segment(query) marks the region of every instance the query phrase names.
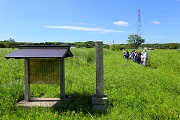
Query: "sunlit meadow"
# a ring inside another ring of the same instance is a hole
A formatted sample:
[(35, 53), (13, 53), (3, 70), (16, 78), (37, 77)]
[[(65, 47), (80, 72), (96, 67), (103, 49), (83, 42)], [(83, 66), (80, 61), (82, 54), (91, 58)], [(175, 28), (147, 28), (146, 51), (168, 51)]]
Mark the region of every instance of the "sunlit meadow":
[[(96, 79), (95, 66), (95, 49), (80, 49), (74, 48), (70, 50), (75, 55), (71, 58), (67, 58), (65, 63), (66, 87), (66, 93), (69, 97), (70, 103), (66, 106), (62, 108), (57, 108), (19, 107), (15, 106), (16, 103), (24, 99), (24, 63), (23, 59), (9, 59), (7, 60), (3, 57), (15, 50), (11, 49), (1, 49), (0, 50), (0, 119), (8, 120), (9, 119), (41, 119), (52, 119), (50, 120), (59, 119), (74, 119), (111, 119), (109, 120), (118, 119), (165, 119), (180, 119), (180, 50), (154, 50), (148, 51), (149, 57), (149, 67), (145, 67), (130, 60), (129, 61), (125, 60), (122, 56), (123, 51), (111, 51), (104, 48), (104, 93), (108, 95), (108, 108), (102, 112), (96, 112), (91, 109), (91, 95), (96, 93), (95, 77)], [(60, 91), (59, 85), (31, 85), (31, 97), (59, 97)]]

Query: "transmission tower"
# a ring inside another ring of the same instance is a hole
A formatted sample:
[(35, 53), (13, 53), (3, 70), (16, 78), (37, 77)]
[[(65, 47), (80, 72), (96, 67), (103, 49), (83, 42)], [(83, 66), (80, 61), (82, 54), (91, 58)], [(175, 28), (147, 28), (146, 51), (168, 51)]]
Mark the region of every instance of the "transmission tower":
[(142, 28), (141, 24), (141, 20), (140, 9), (138, 9), (138, 19), (137, 30), (137, 34), (140, 38), (141, 36), (141, 26)]

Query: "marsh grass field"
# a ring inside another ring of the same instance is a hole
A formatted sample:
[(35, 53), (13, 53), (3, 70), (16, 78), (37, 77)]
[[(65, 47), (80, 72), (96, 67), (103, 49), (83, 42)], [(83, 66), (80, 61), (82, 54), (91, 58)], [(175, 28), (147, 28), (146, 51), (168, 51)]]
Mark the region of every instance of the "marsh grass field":
[[(95, 55), (95, 49), (82, 49), (74, 48), (70, 50), (75, 55), (71, 58), (67, 58), (65, 64), (65, 71), (66, 93), (69, 96), (70, 100), (69, 104), (61, 108), (45, 108), (31, 107), (33, 108), (19, 107), (15, 106), (16, 103), (24, 99), (24, 63), (23, 59), (9, 59), (7, 60), (3, 57), (15, 50), (11, 49), (1, 49), (0, 50), (0, 119), (7, 120), (19, 119), (20, 120), (50, 120), (62, 119), (65, 120), (73, 120), (78, 119), (82, 120), (93, 119), (104, 119), (115, 120), (138, 119), (136, 120), (144, 119), (148, 120), (157, 119), (176, 119), (176, 120), (180, 119), (180, 50), (156, 50), (148, 51), (149, 57), (149, 67), (145, 67), (132, 61), (126, 61), (122, 56), (123, 51), (111, 51), (104, 48), (104, 93), (108, 95), (108, 101), (109, 101), (107, 110), (100, 112), (91, 111), (91, 97), (96, 91)], [(59, 85), (33, 85), (31, 87), (31, 97), (59, 97), (60, 91)]]

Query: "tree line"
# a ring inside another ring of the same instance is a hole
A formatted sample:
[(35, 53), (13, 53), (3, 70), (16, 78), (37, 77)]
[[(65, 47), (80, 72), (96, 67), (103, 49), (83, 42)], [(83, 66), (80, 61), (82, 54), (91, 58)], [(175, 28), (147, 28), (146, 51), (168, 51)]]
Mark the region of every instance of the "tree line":
[(157, 43), (153, 44), (144, 44), (145, 40), (146, 39), (141, 38), (141, 36), (139, 36), (136, 34), (133, 34), (129, 35), (127, 42), (127, 44), (114, 44), (108, 47), (112, 50), (116, 50), (131, 49), (145, 48), (158, 49), (180, 49), (180, 43), (171, 43), (161, 44)]
[[(106, 48), (111, 50), (115, 50), (132, 49), (136, 49), (140, 47), (142, 48), (147, 47), (147, 48), (162, 49), (180, 49), (180, 43), (171, 43), (161, 44), (157, 43), (153, 44), (142, 44), (146, 41), (140, 37), (136, 35), (130, 35), (128, 38), (127, 42), (129, 43), (125, 44), (114, 44), (108, 45), (110, 44), (104, 44), (104, 48)], [(0, 48), (16, 48), (21, 45), (66, 45), (77, 48), (93, 48), (95, 47), (95, 43), (94, 41), (78, 42), (71, 43), (59, 42), (34, 42), (36, 43), (30, 42), (17, 42), (12, 38), (11, 38), (8, 40), (0, 41)]]
[(69, 43), (67, 42), (68, 43), (64, 42), (17, 42), (12, 38), (11, 38), (7, 40), (0, 41), (0, 48), (16, 48), (21, 45), (58, 45), (69, 46), (79, 48), (91, 48), (95, 47), (95, 43), (94, 41), (80, 42)]
[(109, 46), (109, 49), (114, 51), (118, 50), (129, 49), (134, 49), (143, 48), (141, 49), (145, 48), (149, 49), (147, 48), (161, 49), (180, 49), (180, 43), (170, 43), (162, 44), (156, 43), (154, 44), (143, 44), (141, 45), (137, 48), (132, 47), (130, 44), (113, 44)]

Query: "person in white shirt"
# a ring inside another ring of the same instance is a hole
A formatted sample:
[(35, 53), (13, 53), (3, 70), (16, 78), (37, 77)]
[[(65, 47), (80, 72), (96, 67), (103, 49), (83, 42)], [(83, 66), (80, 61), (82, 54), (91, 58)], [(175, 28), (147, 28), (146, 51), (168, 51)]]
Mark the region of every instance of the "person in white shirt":
[(139, 64), (143, 64), (144, 59), (143, 52), (141, 52), (141, 63)]
[(142, 59), (143, 57), (143, 65), (146, 66), (148, 65), (148, 54), (145, 49), (143, 52)]

